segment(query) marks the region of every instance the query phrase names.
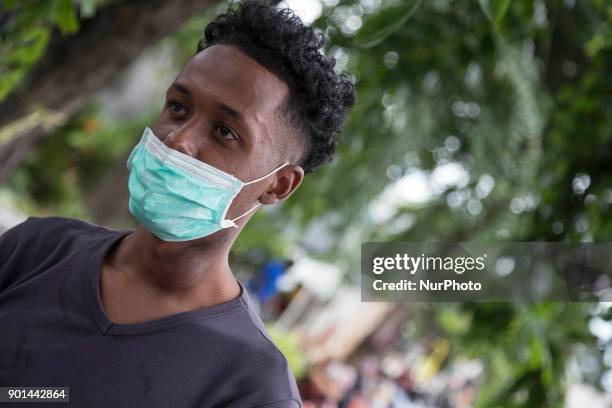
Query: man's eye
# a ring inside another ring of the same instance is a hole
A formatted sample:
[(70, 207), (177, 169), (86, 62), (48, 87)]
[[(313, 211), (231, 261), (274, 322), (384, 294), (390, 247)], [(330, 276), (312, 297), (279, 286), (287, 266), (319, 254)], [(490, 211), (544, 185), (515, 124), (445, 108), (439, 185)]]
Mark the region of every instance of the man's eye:
[(233, 140), (237, 139), (237, 137), (235, 133), (232, 129), (225, 125), (221, 124), (216, 127), (216, 131), (219, 136), (223, 139), (228, 140)]
[(168, 105), (168, 107), (171, 113), (177, 114), (181, 114), (181, 115), (186, 113), (186, 109), (185, 108), (182, 104), (175, 102), (169, 102)]

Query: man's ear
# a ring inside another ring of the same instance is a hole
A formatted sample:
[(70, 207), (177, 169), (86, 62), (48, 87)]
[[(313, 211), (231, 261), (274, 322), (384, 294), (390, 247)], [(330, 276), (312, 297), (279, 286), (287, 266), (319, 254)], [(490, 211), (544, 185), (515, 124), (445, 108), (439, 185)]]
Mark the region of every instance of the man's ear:
[(304, 171), (302, 167), (296, 164), (290, 164), (279, 170), (274, 179), (274, 182), (270, 184), (264, 193), (259, 197), (259, 201), (263, 204), (274, 204), (286, 200), (300, 185), (304, 177)]

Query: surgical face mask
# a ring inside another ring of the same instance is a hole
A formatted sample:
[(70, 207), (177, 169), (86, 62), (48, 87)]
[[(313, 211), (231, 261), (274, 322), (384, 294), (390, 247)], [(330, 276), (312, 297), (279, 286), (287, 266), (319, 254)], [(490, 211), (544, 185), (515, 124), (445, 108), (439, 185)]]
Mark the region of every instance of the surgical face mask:
[(262, 203), (257, 204), (240, 216), (230, 220), (225, 218), (233, 200), (245, 185), (252, 184), (262, 180), (289, 164), (285, 163), (264, 176), (248, 182), (243, 182), (235, 177), (199, 160), (168, 147), (147, 127), (144, 131), (141, 139), (130, 154), (127, 163), (130, 174), (128, 184), (129, 194), (129, 210), (134, 217), (151, 232), (164, 241), (187, 241), (207, 236), (224, 228), (237, 227), (235, 221), (258, 208)]

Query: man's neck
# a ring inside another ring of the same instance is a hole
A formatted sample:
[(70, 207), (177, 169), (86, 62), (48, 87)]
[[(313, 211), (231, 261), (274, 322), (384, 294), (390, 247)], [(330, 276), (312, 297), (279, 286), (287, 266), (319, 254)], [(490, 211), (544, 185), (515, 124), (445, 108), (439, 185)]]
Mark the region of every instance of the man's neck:
[(142, 291), (155, 304), (166, 304), (168, 308), (191, 310), (223, 303), (239, 296), (240, 288), (229, 267), (228, 256), (233, 239), (211, 239), (205, 242), (200, 241), (193, 244), (166, 242), (160, 240), (142, 226), (125, 237), (105, 261), (106, 266), (116, 273), (122, 275), (122, 281), (130, 285), (132, 291)]

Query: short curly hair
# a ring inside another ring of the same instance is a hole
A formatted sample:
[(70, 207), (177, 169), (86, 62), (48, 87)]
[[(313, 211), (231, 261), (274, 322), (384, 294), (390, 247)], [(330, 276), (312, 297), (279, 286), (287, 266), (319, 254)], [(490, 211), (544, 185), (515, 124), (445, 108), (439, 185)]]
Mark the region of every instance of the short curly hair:
[(317, 167), (331, 160), (335, 154), (338, 133), (356, 99), (354, 86), (347, 73), (338, 73), (334, 71), (335, 59), (325, 55), (322, 50), (325, 43), (324, 35), (303, 24), (301, 20), (291, 9), (285, 8), (280, 9), (261, 1), (243, 1), (234, 9), (230, 8), (224, 13), (219, 15), (205, 27), (204, 36), (198, 44), (197, 53), (215, 44), (224, 44), (236, 46), (260, 64), (276, 75), (289, 86), (290, 96), (282, 111), (287, 119), (291, 129), (297, 131), (302, 150), (299, 163), (306, 173), (310, 173)]

